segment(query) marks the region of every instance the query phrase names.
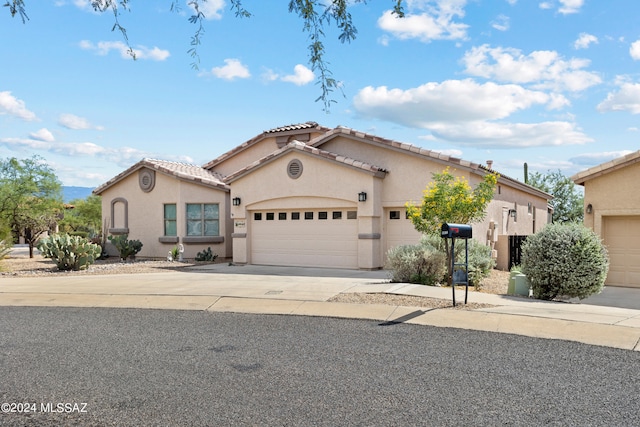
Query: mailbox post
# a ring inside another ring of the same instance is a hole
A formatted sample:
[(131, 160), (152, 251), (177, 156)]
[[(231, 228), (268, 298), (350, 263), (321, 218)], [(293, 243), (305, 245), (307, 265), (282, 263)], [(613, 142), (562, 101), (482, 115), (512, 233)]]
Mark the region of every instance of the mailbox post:
[[(453, 306), (456, 306), (455, 293), (455, 284), (465, 284), (465, 304), (467, 304), (468, 289), (469, 285), (468, 274), (468, 239), (472, 238), (472, 227), (467, 224), (456, 224), (444, 223), (441, 228), (441, 238), (451, 238), (451, 260), (452, 286)], [(455, 254), (455, 239), (465, 239), (465, 263), (456, 263)], [(462, 272), (462, 267), (464, 267), (463, 277), (460, 278), (461, 274), (456, 272)], [(459, 270), (455, 270), (457, 266)]]

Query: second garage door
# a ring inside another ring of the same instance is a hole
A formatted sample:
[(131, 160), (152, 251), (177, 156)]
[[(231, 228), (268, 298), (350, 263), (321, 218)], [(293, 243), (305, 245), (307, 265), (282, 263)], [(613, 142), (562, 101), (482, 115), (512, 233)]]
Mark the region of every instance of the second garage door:
[(606, 282), (607, 285), (616, 286), (640, 287), (640, 217), (628, 216), (613, 216), (609, 217), (603, 217), (603, 229), (602, 233), (604, 242), (609, 252), (610, 262), (610, 267)]
[(358, 268), (358, 224), (356, 211), (338, 210), (314, 210), (262, 211), (251, 212), (251, 264), (340, 268)]

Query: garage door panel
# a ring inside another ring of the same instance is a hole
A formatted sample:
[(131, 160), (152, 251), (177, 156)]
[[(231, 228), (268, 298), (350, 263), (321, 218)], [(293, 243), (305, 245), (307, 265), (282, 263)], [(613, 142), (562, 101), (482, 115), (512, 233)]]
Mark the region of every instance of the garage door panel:
[[(332, 211), (329, 210), (328, 219), (319, 219), (318, 211), (314, 211), (313, 220), (305, 220), (303, 210), (300, 219), (296, 220), (291, 219), (291, 212), (287, 212), (286, 220), (264, 220), (266, 213), (262, 214), (262, 220), (253, 220), (251, 231), (251, 260), (252, 264), (326, 267), (343, 268), (358, 268), (357, 255), (358, 246), (357, 237), (357, 220), (347, 220), (345, 211), (340, 219), (332, 219)], [(278, 211), (274, 217), (278, 219)]]
[(603, 217), (603, 239), (609, 253), (610, 263), (609, 272), (606, 281), (606, 285), (619, 286), (640, 287), (640, 217)]

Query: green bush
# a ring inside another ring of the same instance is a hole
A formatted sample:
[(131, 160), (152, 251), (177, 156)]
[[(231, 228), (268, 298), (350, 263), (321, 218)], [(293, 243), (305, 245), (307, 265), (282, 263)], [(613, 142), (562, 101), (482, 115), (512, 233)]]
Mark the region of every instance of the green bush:
[(11, 252), (12, 246), (11, 241), (9, 240), (0, 240), (0, 260), (5, 258)]
[(211, 248), (212, 247), (208, 247), (207, 250), (201, 251), (203, 252), (198, 252), (195, 258), (195, 261), (202, 261), (213, 262), (217, 258), (217, 254), (212, 253)]
[(434, 285), (440, 281), (446, 272), (446, 259), (445, 254), (430, 246), (420, 244), (418, 245), (406, 245), (395, 247), (389, 250), (387, 254), (387, 260), (385, 268), (390, 271), (390, 278), (392, 282), (413, 283), (417, 283), (427, 285)]
[(40, 240), (37, 246), (42, 255), (46, 258), (51, 258), (56, 264), (59, 270), (67, 271), (70, 270), (80, 270), (85, 269), (95, 262), (96, 258), (100, 256), (101, 248), (84, 238), (77, 236), (71, 236), (67, 234), (57, 234)]
[[(476, 290), (480, 290), (482, 287), (482, 280), (488, 277), (495, 266), (496, 262), (491, 256), (491, 248), (473, 239), (469, 239), (469, 251), (468, 255), (469, 271), (469, 283), (474, 286)], [(460, 253), (457, 253), (458, 262), (464, 262), (464, 243), (456, 242), (456, 253), (459, 245), (460, 247)]]
[(143, 244), (138, 240), (128, 240), (128, 234), (121, 234), (123, 235), (108, 236), (108, 240), (115, 246), (118, 251), (120, 255), (121, 260), (125, 261), (128, 257), (134, 257), (142, 248)]
[(607, 251), (600, 238), (591, 230), (580, 224), (549, 224), (541, 231), (528, 237), (522, 246), (522, 272), (526, 275), (532, 286), (534, 298), (550, 300), (558, 296), (575, 297), (583, 299), (591, 295), (601, 292), (608, 272), (609, 263)]
[[(495, 266), (496, 262), (491, 256), (491, 248), (473, 239), (468, 239), (468, 252), (469, 284), (473, 286), (478, 290), (482, 288), (482, 280), (490, 275), (492, 270)], [(421, 245), (428, 245), (440, 251), (444, 254), (445, 248), (444, 239), (437, 235), (422, 236)], [(456, 263), (465, 263), (465, 244), (464, 240), (456, 239), (455, 246), (455, 251)], [(449, 283), (446, 279), (446, 269), (441, 281), (444, 283)]]

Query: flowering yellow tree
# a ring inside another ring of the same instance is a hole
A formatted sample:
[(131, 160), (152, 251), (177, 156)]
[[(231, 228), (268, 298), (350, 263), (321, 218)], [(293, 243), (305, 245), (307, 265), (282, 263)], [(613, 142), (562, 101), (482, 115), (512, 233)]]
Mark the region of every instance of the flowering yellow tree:
[[(451, 223), (468, 224), (481, 221), (486, 215), (486, 208), (493, 197), (499, 175), (494, 173), (486, 174), (483, 179), (476, 187), (472, 188), (466, 178), (453, 176), (448, 167), (441, 173), (436, 173), (432, 175), (433, 180), (427, 186), (423, 193), (422, 204), (416, 205), (412, 202), (406, 202), (407, 214), (417, 231), (426, 234), (440, 235), (442, 223)], [(449, 251), (448, 239), (443, 239), (445, 252), (447, 257), (449, 273), (449, 279), (451, 279), (451, 255)]]

